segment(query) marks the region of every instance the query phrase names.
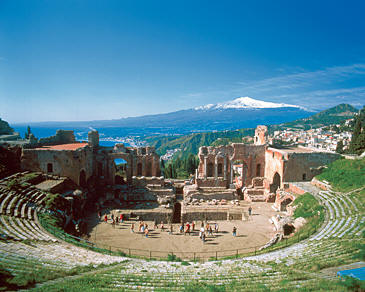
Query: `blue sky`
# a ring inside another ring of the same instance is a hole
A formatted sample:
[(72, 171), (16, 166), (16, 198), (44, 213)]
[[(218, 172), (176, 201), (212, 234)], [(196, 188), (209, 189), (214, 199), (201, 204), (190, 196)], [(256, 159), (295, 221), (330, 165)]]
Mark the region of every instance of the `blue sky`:
[(34, 1), (0, 0), (0, 117), (12, 123), (21, 122), (109, 119), (175, 111), (211, 103), (223, 102), (242, 96), (268, 101), (291, 103), (314, 109), (322, 109), (345, 102), (360, 107), (365, 103), (365, 1), (118, 1), (74, 1), (62, 0)]

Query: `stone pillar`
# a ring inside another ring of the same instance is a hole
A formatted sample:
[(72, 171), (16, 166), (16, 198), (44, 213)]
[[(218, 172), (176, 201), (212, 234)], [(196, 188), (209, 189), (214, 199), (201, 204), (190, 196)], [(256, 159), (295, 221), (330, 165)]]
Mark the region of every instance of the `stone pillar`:
[(195, 172), (195, 180), (199, 179), (198, 178), (198, 169), (196, 169)]
[(230, 180), (229, 184), (232, 184), (233, 182), (234, 177), (233, 166), (233, 161), (230, 161)]
[(227, 157), (224, 157), (224, 180), (227, 180)]
[(204, 179), (207, 179), (207, 158), (208, 157), (204, 156)]
[(142, 176), (146, 176), (146, 171), (145, 162), (145, 158), (143, 155), (142, 160)]
[(214, 170), (214, 174), (215, 180), (217, 180), (218, 174), (218, 158), (216, 155), (215, 159)]

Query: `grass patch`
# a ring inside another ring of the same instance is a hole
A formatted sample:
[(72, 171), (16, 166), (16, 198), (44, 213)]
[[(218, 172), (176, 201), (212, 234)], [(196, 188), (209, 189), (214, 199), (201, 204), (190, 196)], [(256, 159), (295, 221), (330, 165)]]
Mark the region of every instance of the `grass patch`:
[(325, 180), (331, 183), (335, 190), (343, 192), (347, 192), (365, 186), (365, 158), (361, 159), (350, 160), (346, 159), (342, 159), (335, 161), (328, 166), (317, 178), (322, 181)]

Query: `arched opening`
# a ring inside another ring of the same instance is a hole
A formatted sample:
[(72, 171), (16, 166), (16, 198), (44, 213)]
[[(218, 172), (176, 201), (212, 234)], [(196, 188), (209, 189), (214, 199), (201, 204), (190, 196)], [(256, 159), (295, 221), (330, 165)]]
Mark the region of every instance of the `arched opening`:
[(218, 177), (222, 177), (223, 175), (223, 167), (222, 163), (218, 163), (217, 171), (218, 173)]
[(215, 175), (213, 174), (214, 168), (213, 163), (209, 162), (207, 166), (207, 177), (212, 177)]
[(53, 171), (53, 164), (52, 163), (48, 163), (47, 166), (47, 171), (48, 173), (52, 173)]
[(260, 177), (261, 175), (261, 164), (257, 164), (256, 169), (256, 177)]
[(287, 211), (287, 207), (293, 200), (290, 198), (286, 198), (285, 200), (281, 202), (280, 206), (280, 210), (283, 211)]
[(305, 181), (306, 179), (306, 174), (305, 172), (302, 176), (302, 180)]
[(276, 172), (274, 175), (273, 179), (273, 183), (270, 186), (270, 192), (272, 193), (276, 193), (277, 189), (280, 188), (281, 184), (281, 179), (280, 175)]
[(139, 162), (137, 165), (137, 176), (142, 176), (142, 163)]
[(173, 214), (172, 223), (181, 223), (181, 204), (179, 203), (175, 203), (174, 206), (174, 210)]
[(127, 161), (121, 158), (116, 158), (114, 159), (115, 169), (115, 174), (114, 183), (117, 184), (122, 185), (126, 183), (127, 179), (127, 172), (126, 174), (127, 166)]
[(151, 177), (152, 175), (152, 166), (151, 162), (147, 162), (146, 167), (146, 175), (147, 177)]
[(80, 172), (79, 179), (79, 185), (82, 187), (86, 187), (86, 175), (85, 170), (81, 170)]

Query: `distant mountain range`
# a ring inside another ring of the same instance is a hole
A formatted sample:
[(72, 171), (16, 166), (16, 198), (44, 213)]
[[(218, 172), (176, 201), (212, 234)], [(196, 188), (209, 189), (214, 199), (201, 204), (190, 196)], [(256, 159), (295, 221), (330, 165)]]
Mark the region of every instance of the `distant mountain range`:
[(242, 128), (250, 128), (255, 127), (260, 124), (266, 124), (266, 125), (283, 123), (310, 116), (313, 112), (309, 111), (304, 108), (298, 106), (281, 103), (266, 102), (248, 97), (241, 97), (224, 103), (212, 104), (190, 109), (177, 111), (163, 114), (148, 115), (137, 117), (131, 117), (114, 120), (107, 120), (76, 122), (53, 122), (31, 123), (30, 126), (45, 127), (57, 127), (61, 128), (80, 127), (107, 128), (111, 127), (128, 128), (153, 129), (162, 129), (160, 133), (179, 133), (183, 134), (192, 132), (228, 130), (232, 130)]

